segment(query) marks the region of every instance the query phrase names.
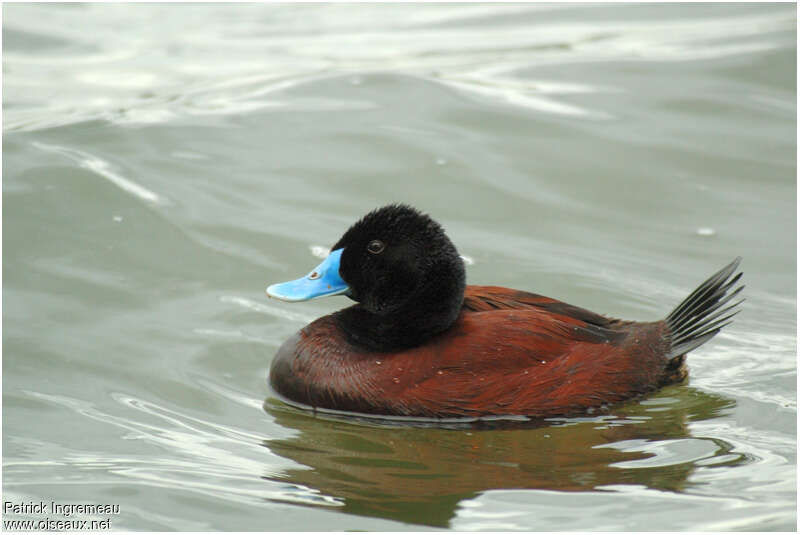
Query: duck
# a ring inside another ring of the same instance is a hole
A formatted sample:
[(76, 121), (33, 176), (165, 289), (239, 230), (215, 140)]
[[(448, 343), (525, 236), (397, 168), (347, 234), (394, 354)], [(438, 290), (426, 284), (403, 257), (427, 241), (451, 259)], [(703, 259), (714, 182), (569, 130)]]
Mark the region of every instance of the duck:
[(665, 386), (687, 380), (686, 354), (706, 343), (730, 323), (744, 299), (734, 301), (743, 289), (738, 257), (702, 283), (661, 321), (640, 322), (616, 319), (534, 293), (497, 286), (466, 285), (465, 263), (439, 223), (410, 205), (394, 203), (372, 210), (351, 226), (333, 246), (324, 260), (304, 277), (268, 286), (267, 296), (292, 303), (342, 294), (356, 303), (319, 318), (298, 331), (280, 346), (270, 365), (269, 382), (276, 395), (289, 404), (308, 409), (383, 418), (468, 419), (515, 417), (538, 419), (595, 414), (627, 400), (641, 398)]

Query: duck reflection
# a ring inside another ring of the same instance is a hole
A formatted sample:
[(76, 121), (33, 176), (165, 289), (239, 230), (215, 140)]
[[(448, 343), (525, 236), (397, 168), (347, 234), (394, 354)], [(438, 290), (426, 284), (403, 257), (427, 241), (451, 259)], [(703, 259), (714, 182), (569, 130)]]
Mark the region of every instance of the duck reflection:
[[(668, 388), (642, 402), (632, 402), (614, 409), (613, 415), (532, 423), (499, 422), (450, 428), (382, 424), (315, 416), (268, 398), (264, 408), (281, 425), (299, 431), (298, 437), (263, 442), (272, 452), (305, 465), (272, 479), (304, 485), (343, 501), (345, 512), (433, 526), (447, 527), (461, 501), (491, 489), (542, 489), (562, 491), (589, 491), (606, 485), (635, 484), (662, 490), (680, 491), (685, 488), (698, 456), (666, 462), (634, 462), (656, 456), (645, 445), (660, 441), (690, 438), (689, 422), (715, 417), (735, 403), (731, 400), (683, 386)], [(730, 454), (731, 446), (715, 439), (707, 455), (729, 464), (743, 461), (742, 457)]]

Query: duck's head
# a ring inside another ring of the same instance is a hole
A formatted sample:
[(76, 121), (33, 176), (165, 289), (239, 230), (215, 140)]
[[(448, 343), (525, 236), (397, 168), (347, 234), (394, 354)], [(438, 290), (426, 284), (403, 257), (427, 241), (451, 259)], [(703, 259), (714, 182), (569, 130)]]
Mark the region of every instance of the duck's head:
[[(332, 248), (328, 257), (305, 277), (296, 280), (269, 286), (266, 291), (269, 296), (286, 301), (302, 301), (332, 295), (346, 295), (359, 304), (340, 313), (340, 318), (352, 318), (354, 325), (342, 325), (353, 338), (369, 346), (389, 347), (386, 343), (362, 338), (396, 338), (390, 345), (415, 345), (450, 326), (460, 312), (465, 284), (464, 262), (440, 225), (426, 215), (407, 205), (393, 204), (372, 211), (350, 227)], [(372, 335), (362, 334), (358, 331), (371, 331)], [(358, 322), (369, 322), (363, 329)], [(392, 330), (402, 331), (390, 336)]]

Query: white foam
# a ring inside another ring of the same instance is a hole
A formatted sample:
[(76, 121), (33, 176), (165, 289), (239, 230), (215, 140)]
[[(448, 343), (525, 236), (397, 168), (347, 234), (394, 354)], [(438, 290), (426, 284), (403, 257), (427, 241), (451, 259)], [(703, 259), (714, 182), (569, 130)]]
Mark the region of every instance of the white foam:
[(716, 232), (713, 228), (707, 227), (701, 227), (696, 229), (695, 233), (700, 236), (713, 236), (717, 233)]
[(309, 245), (309, 249), (312, 255), (318, 258), (323, 259), (327, 258), (329, 252), (329, 248), (324, 246), (316, 245)]

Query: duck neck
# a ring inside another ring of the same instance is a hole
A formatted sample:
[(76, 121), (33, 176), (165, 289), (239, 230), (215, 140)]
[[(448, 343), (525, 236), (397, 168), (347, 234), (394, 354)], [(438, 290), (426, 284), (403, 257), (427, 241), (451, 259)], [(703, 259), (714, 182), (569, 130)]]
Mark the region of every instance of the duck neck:
[(460, 314), (463, 302), (465, 283), (465, 275), (462, 266), (454, 271), (452, 266), (438, 274), (434, 271), (425, 283), (419, 286), (401, 305), (386, 312), (378, 312), (370, 310), (360, 303), (337, 312), (334, 317), (353, 345), (372, 351), (384, 352), (415, 347), (451, 327)]

